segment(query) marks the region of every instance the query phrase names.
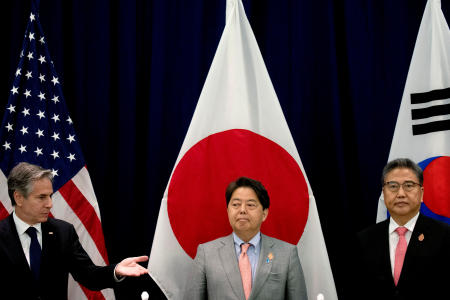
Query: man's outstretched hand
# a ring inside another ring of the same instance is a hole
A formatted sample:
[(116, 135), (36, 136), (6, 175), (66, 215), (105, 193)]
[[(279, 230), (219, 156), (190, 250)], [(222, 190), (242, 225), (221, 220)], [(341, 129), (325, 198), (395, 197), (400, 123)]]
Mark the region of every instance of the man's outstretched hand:
[(148, 256), (140, 256), (138, 257), (130, 257), (123, 260), (118, 264), (116, 266), (115, 271), (116, 275), (121, 276), (132, 276), (137, 277), (148, 273), (148, 269), (143, 267), (137, 263), (140, 262), (144, 262), (148, 260)]

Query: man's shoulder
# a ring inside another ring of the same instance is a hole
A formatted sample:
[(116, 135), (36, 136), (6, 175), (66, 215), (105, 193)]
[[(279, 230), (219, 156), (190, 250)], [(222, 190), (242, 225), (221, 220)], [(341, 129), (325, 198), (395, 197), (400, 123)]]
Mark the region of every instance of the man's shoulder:
[(449, 240), (450, 238), (450, 225), (447, 223), (426, 216), (421, 214), (416, 224), (416, 226), (417, 230), (422, 231), (426, 231), (433, 232), (436, 236), (440, 236), (445, 239)]
[(12, 215), (9, 215), (9, 216), (1, 220), (0, 221), (0, 233), (5, 232), (10, 230), (11, 226), (11, 222), (10, 218), (12, 218)]
[(363, 229), (356, 233), (357, 234), (351, 238), (355, 238), (354, 242), (356, 242), (367, 247), (374, 244), (378, 243), (378, 241), (388, 238), (389, 218), (383, 221), (369, 226)]
[[(221, 246), (231, 243), (232, 244), (234, 243), (232, 234), (225, 236), (223, 236), (205, 243), (201, 244), (202, 246), (207, 248)], [(290, 243), (281, 240), (261, 233), (261, 239), (263, 243), (273, 244), (280, 247), (289, 248), (294, 248), (297, 246)]]
[(70, 223), (66, 221), (60, 219), (54, 218), (48, 218), (46, 222), (42, 223), (42, 226), (46, 226), (55, 230), (66, 231), (72, 230), (72, 229), (74, 226)]
[(386, 219), (386, 220), (376, 223), (364, 228), (365, 229), (360, 230), (357, 234), (358, 237), (370, 235), (377, 233), (389, 227), (389, 219)]
[(13, 215), (8, 215), (7, 217), (1, 220), (0, 221), (0, 226), (5, 226), (9, 225), (10, 220), (9, 220), (12, 216)]
[[(66, 232), (70, 232), (75, 229), (74, 228), (72, 224), (63, 220), (52, 218), (48, 218), (47, 222), (41, 223), (43, 227), (46, 231), (52, 231), (64, 233)], [(14, 222), (12, 218), (12, 215), (9, 215), (9, 216), (1, 220), (0, 221), (0, 235), (10, 235), (15, 232)]]
[(263, 245), (272, 245), (280, 248), (284, 248), (289, 249), (296, 248), (297, 246), (288, 242), (263, 234), (261, 234), (261, 240)]
[(220, 237), (205, 243), (203, 243), (200, 245), (204, 248), (213, 248), (217, 247), (222, 246), (233, 241), (233, 239), (232, 234), (229, 235)]
[(424, 223), (429, 226), (443, 229), (444, 230), (450, 230), (450, 225), (446, 223), (435, 219), (424, 215), (420, 213), (418, 221)]

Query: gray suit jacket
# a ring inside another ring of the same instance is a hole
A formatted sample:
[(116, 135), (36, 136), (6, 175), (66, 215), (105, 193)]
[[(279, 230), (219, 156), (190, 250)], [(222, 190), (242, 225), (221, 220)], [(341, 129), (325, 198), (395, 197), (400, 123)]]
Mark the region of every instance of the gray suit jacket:
[[(218, 299), (223, 300), (230, 299), (245, 299), (234, 243), (233, 236), (229, 235), (204, 244), (199, 245), (192, 270), (185, 288), (184, 299), (188, 300), (205, 299)], [(306, 288), (302, 268), (300, 263), (296, 246), (261, 234), (261, 250), (253, 286), (249, 299), (267, 300), (288, 299), (307, 299)], [(272, 253), (272, 260), (268, 261), (269, 253)]]

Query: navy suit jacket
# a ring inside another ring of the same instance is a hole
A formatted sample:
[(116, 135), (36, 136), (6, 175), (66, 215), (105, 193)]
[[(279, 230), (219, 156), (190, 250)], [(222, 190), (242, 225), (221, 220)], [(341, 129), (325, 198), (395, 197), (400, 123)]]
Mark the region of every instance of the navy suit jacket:
[(356, 269), (353, 275), (356, 277), (355, 294), (353, 298), (358, 299), (380, 299), (387, 300), (394, 299), (403, 300), (445, 299), (449, 299), (450, 269), (450, 226), (420, 214), (417, 221), (406, 251), (404, 262), (398, 284), (396, 287), (393, 280), (389, 251), (389, 219), (362, 231), (358, 235)]
[(28, 300), (38, 299), (49, 300), (60, 300), (67, 299), (68, 276), (70, 272), (75, 279), (90, 290), (98, 290), (113, 286), (115, 282), (113, 274), (114, 266), (101, 267), (94, 265), (80, 243), (73, 225), (61, 220), (49, 218), (47, 222), (42, 223), (42, 244), (41, 273), (39, 281), (35, 281), (22, 248), (12, 215), (0, 222), (0, 285), (2, 286), (1, 299)]

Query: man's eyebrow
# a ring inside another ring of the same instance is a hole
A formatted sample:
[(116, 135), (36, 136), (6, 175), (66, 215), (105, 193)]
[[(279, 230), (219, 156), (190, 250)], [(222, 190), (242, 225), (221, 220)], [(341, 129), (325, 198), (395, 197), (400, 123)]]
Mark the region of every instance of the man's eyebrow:
[(45, 196), (50, 195), (51, 197), (54, 193), (53, 192), (49, 194), (45, 193), (42, 193), (37, 196)]

